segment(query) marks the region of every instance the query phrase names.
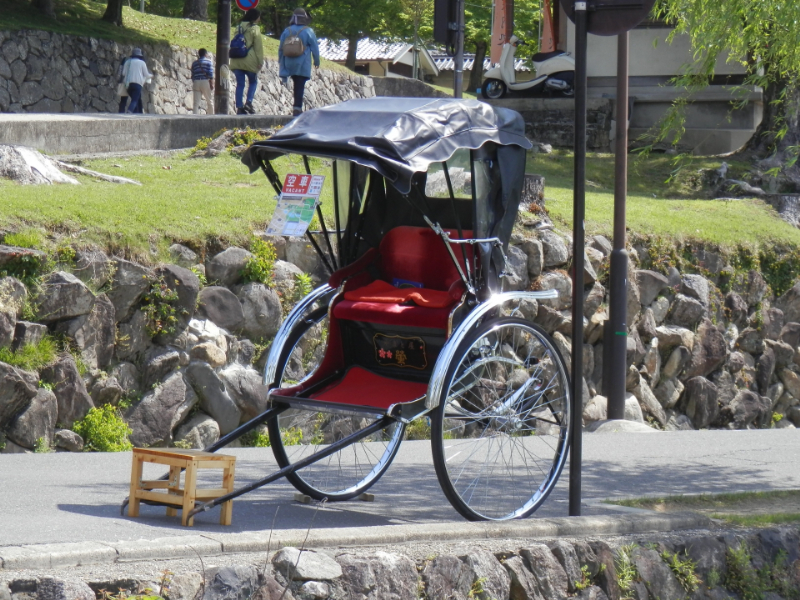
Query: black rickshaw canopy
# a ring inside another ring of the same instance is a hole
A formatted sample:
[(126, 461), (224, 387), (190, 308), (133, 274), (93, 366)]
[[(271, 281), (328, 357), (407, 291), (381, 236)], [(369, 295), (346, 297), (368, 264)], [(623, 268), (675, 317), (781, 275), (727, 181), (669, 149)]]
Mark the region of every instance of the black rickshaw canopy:
[[(502, 147), (510, 147), (509, 153), (520, 154), (533, 146), (525, 136), (524, 123), (518, 112), (473, 100), (375, 97), (348, 101), (304, 113), (268, 140), (254, 143), (241, 160), (252, 172), (259, 169), (261, 161), (269, 161), (284, 153), (302, 154), (350, 161), (377, 171), (401, 193), (409, 193), (414, 173), (426, 171), (431, 164), (448, 161), (458, 149), (478, 149), (490, 141)], [(521, 181), (524, 170), (515, 173)]]

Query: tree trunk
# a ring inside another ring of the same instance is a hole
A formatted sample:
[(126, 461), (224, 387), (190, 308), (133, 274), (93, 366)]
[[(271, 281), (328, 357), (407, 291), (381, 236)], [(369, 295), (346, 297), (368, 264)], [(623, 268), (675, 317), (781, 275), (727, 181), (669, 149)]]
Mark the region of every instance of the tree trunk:
[(52, 19), (56, 18), (54, 7), (54, 0), (33, 0), (31, 4), (45, 16)]
[(475, 58), (470, 75), (467, 91), (470, 92), (475, 93), (481, 85), (483, 77), (483, 64), (486, 56), (487, 44), (485, 41), (475, 42)]
[(355, 71), (356, 63), (356, 54), (359, 37), (348, 37), (348, 51), (345, 65), (349, 70)]
[(200, 21), (208, 21), (208, 0), (184, 0), (183, 18)]
[(103, 20), (114, 24), (121, 27), (123, 25), (122, 14), (122, 9), (124, 0), (108, 0), (107, 7), (102, 19)]
[[(771, 181), (755, 182), (783, 193), (800, 193), (800, 166), (797, 161), (800, 145), (800, 89), (797, 84), (786, 79), (780, 79), (764, 88), (762, 121), (741, 153), (751, 160), (761, 161), (757, 169), (762, 172), (771, 169), (779, 169), (779, 174)], [(784, 129), (786, 133), (781, 137), (776, 133)]]

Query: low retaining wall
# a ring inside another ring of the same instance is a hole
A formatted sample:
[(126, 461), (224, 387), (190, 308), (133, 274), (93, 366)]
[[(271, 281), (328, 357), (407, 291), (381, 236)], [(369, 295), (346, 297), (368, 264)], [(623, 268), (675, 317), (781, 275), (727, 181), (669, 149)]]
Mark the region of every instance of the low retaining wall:
[[(42, 31), (0, 32), (0, 112), (25, 113), (68, 113), (117, 112), (119, 99), (116, 93), (116, 73), (122, 58), (131, 54), (133, 45), (121, 45), (109, 40), (70, 36)], [(162, 44), (142, 45), (149, 69), (156, 76), (144, 96), (146, 112), (153, 114), (191, 114), (193, 100), (190, 67), (196, 57), (193, 50)], [(305, 105), (307, 109), (336, 103), (355, 98), (375, 96), (370, 78), (351, 73), (320, 69), (306, 85)], [(267, 60), (259, 75), (260, 86), (254, 101), (256, 112), (266, 114), (291, 114), (292, 100), (291, 91), (280, 83), (277, 60)], [(230, 91), (232, 108), (235, 84), (231, 81)]]

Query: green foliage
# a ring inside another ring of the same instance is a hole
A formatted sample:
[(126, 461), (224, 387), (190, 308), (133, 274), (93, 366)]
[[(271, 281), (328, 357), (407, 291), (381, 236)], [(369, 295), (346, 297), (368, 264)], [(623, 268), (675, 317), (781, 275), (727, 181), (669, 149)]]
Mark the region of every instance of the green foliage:
[(170, 287), (162, 276), (152, 282), (149, 290), (142, 300), (143, 310), (147, 318), (146, 331), (152, 338), (162, 334), (169, 335), (175, 332), (177, 326), (180, 309), (178, 305), (179, 299), (178, 292)]
[(244, 129), (234, 129), (232, 138), (231, 139), (231, 143), (228, 147), (229, 149), (235, 147), (243, 145), (249, 146), (254, 142), (266, 139), (266, 137), (248, 126)]
[(759, 253), (759, 261), (762, 275), (776, 296), (780, 296), (794, 285), (800, 275), (800, 247), (785, 245), (762, 249)]
[(661, 557), (670, 568), (687, 593), (691, 594), (695, 592), (703, 581), (696, 575), (696, 563), (685, 554), (682, 558), (678, 553), (673, 553), (665, 551), (661, 553)]
[(2, 242), (6, 245), (32, 249), (38, 248), (43, 245), (44, 239), (41, 233), (34, 229), (30, 229), (19, 232), (9, 233), (5, 234)]
[(631, 592), (633, 592), (633, 583), (639, 580), (639, 575), (633, 560), (633, 553), (637, 546), (634, 542), (633, 544), (624, 545), (619, 548), (615, 557), (615, 565), (617, 576), (617, 580), (624, 599), (631, 598)]
[(579, 581), (575, 581), (574, 584), (575, 589), (579, 592), (592, 586), (593, 585), (590, 571), (588, 565), (582, 565), (580, 571), (581, 575), (581, 579)]
[(18, 252), (10, 255), (0, 270), (0, 278), (11, 276), (17, 278), (29, 287), (37, 287), (42, 274), (47, 270), (48, 262), (46, 258), (38, 255), (32, 254), (28, 252)]
[(294, 301), (297, 302), (301, 300), (313, 291), (313, 283), (310, 275), (306, 273), (297, 273), (295, 276), (294, 297)]
[(122, 418), (117, 408), (108, 404), (98, 408), (92, 408), (83, 419), (74, 423), (72, 430), (84, 439), (84, 447), (86, 451), (117, 452), (132, 450), (132, 445), (128, 438), (132, 431)]
[(405, 440), (427, 440), (431, 439), (431, 429), (430, 420), (427, 416), (413, 421), (406, 427), (405, 436)]
[(55, 339), (46, 334), (38, 343), (32, 344), (26, 344), (14, 351), (9, 348), (0, 348), (0, 361), (28, 371), (38, 371), (56, 361), (58, 350), (58, 345)]
[(191, 149), (190, 154), (192, 154), (206, 150), (208, 146), (213, 140), (211, 137), (202, 137), (198, 139), (198, 140), (195, 146)]
[(197, 276), (201, 287), (207, 287), (208, 283), (205, 273), (195, 266), (193, 266), (190, 270)]
[(248, 260), (242, 272), (242, 277), (245, 282), (258, 282), (270, 286), (274, 286), (273, 273), (274, 264), (277, 259), (277, 254), (274, 246), (269, 242), (254, 237), (251, 242), (251, 251), (254, 256)]
[(67, 265), (71, 265), (75, 263), (76, 257), (76, 252), (74, 248), (68, 245), (60, 245), (56, 248), (55, 253), (57, 262), (63, 264)]
[(50, 445), (49, 441), (45, 437), (41, 437), (36, 440), (34, 447), (34, 453), (49, 453), (54, 452)]
[(485, 577), (478, 577), (473, 583), (467, 596), (467, 598), (473, 599), (481, 597), (485, 592), (483, 585), (488, 579)]
[(246, 447), (270, 447), (271, 443), (267, 432), (255, 429), (244, 435), (240, 438), (242, 445)]

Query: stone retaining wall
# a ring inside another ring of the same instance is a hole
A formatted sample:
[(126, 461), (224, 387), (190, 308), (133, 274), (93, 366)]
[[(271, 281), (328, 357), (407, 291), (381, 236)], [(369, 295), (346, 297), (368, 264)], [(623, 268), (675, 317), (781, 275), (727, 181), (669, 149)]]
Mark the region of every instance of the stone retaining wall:
[(778, 600), (796, 598), (800, 583), (800, 538), (796, 526), (753, 531), (703, 531), (659, 536), (651, 535), (612, 540), (594, 539), (535, 541), (531, 540), (489, 544), (473, 539), (466, 548), (426, 548), (424, 544), (390, 549), (340, 549), (324, 551), (304, 550), (288, 547), (254, 562), (215, 567), (209, 558), (203, 568), (184, 572), (165, 572), (161, 581), (134, 577), (116, 578), (97, 575), (88, 580), (49, 575), (36, 577), (34, 572), (3, 582), (0, 570), (0, 598), (52, 600), (93, 600), (105, 591), (125, 590), (125, 594), (151, 590), (174, 600), (211, 600), (245, 598), (260, 600), (446, 600), (554, 600), (573, 597), (583, 600), (657, 599), (661, 600), (755, 598)]
[[(0, 112), (70, 113), (117, 112), (119, 99), (116, 93), (116, 73), (122, 58), (131, 54), (133, 46), (94, 38), (76, 37), (42, 31), (0, 32)], [(190, 66), (196, 57), (193, 50), (162, 44), (146, 44), (142, 46), (149, 70), (155, 74), (153, 83), (145, 93), (146, 112), (153, 114), (184, 114), (192, 112), (193, 99)], [(305, 105), (307, 109), (336, 103), (355, 98), (374, 96), (372, 79), (355, 74), (321, 69), (306, 86)], [(282, 86), (279, 78), (277, 60), (267, 60), (259, 75), (260, 84), (254, 103), (257, 112), (267, 114), (291, 114), (292, 98), (290, 89)], [(235, 83), (231, 81), (230, 91), (232, 108)]]

